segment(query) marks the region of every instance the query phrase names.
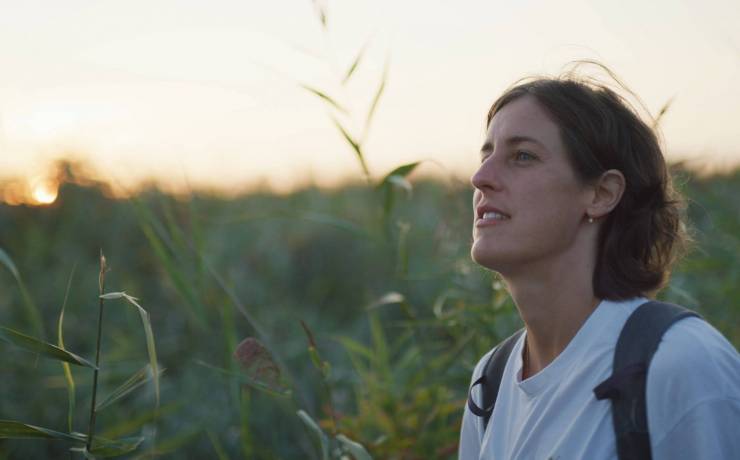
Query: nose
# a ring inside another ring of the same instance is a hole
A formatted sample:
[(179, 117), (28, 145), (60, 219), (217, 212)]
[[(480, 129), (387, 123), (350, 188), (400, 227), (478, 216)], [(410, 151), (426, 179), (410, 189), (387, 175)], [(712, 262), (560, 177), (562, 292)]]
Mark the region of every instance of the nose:
[(471, 183), (473, 187), (479, 190), (489, 189), (494, 190), (499, 190), (501, 187), (500, 179), (498, 175), (499, 171), (498, 165), (494, 164), (496, 159), (493, 155), (489, 155), (480, 165), (478, 169), (471, 177)]

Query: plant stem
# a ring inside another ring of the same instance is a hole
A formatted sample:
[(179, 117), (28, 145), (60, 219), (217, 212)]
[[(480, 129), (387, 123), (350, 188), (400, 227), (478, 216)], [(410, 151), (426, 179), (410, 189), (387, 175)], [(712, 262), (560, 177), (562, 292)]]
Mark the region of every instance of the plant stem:
[(95, 410), (99, 368), (101, 343), (104, 300), (102, 296), (104, 292), (105, 281), (106, 262), (101, 250), (101, 268), (99, 278), (99, 309), (98, 326), (96, 350), (95, 369), (94, 368), (92, 391), (92, 399), (90, 411), (90, 417), (87, 442), (86, 446), (87, 452), (91, 451), (92, 440), (94, 433), (96, 414)]

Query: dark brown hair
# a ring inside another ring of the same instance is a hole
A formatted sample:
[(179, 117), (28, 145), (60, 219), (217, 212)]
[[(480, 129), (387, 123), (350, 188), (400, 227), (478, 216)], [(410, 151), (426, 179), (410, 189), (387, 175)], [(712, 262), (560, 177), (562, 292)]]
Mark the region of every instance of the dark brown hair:
[(631, 104), (605, 85), (589, 79), (581, 79), (567, 74), (558, 78), (542, 77), (531, 78), (517, 83), (495, 101), (488, 113), (488, 123), (503, 106), (525, 95), (532, 95), (549, 114), (558, 126), (572, 166), (578, 178), (585, 183), (598, 179), (606, 170), (617, 169), (624, 174), (626, 185), (620, 201), (603, 222), (599, 236), (596, 266), (593, 277), (594, 294), (600, 298), (618, 300), (643, 295), (651, 295), (666, 284), (671, 266), (682, 249), (686, 247), (687, 237), (682, 220), (683, 200), (674, 190), (656, 132), (642, 120)]

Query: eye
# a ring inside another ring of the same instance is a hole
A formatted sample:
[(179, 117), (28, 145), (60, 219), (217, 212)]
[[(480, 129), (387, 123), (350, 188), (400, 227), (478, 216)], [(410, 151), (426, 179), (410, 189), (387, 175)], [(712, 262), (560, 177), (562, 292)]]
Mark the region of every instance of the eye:
[(517, 162), (530, 162), (538, 159), (537, 158), (534, 154), (533, 154), (527, 151), (519, 150), (520, 151), (516, 151), (514, 157)]

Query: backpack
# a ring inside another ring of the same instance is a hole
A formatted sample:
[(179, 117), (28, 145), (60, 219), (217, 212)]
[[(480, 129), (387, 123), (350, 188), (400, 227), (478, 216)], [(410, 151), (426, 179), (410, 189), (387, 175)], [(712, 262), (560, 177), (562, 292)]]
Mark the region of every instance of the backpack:
[[(687, 317), (700, 317), (697, 313), (680, 306), (662, 302), (650, 301), (641, 305), (631, 314), (620, 333), (615, 350), (612, 375), (594, 388), (595, 397), (599, 400), (610, 399), (619, 460), (650, 460), (651, 456), (646, 410), (646, 384), (649, 365), (664, 333), (676, 322)], [(494, 408), (502, 377), (506, 363), (517, 340), (525, 330), (521, 329), (498, 345), (486, 363), (481, 376), (471, 385), (467, 402), (468, 407), (473, 414), (483, 418), (484, 430), (487, 425)], [(472, 399), (472, 389), (477, 385), (481, 385), (483, 408), (479, 407)]]

